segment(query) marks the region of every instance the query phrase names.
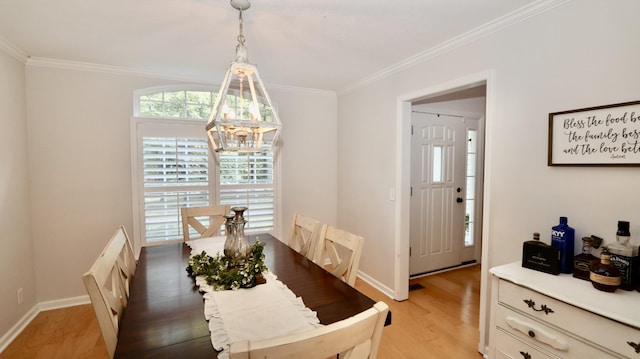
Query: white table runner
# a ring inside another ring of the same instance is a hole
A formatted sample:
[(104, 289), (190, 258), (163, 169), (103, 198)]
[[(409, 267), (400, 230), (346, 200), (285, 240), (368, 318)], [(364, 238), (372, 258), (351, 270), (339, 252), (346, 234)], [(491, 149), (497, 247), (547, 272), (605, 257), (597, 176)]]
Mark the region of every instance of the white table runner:
[[(206, 282), (205, 278), (201, 276), (196, 278), (196, 283), (204, 294), (204, 314), (209, 323), (213, 347), (220, 352), (218, 358), (227, 359), (229, 347), (232, 342), (243, 340), (259, 340), (277, 337), (315, 328), (321, 326), (316, 313), (305, 306), (302, 299), (298, 297), (271, 272), (265, 273), (266, 283), (249, 289), (215, 291)], [(204, 250), (208, 255), (213, 256), (223, 251), (225, 237), (219, 236), (188, 241), (187, 243), (192, 249), (192, 255), (199, 254)]]

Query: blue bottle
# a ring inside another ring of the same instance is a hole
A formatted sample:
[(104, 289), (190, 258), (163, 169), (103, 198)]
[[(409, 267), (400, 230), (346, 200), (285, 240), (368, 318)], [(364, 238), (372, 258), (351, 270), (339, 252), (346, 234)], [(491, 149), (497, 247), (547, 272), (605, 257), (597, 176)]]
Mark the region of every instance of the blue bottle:
[(573, 269), (574, 247), (574, 242), (575, 230), (567, 225), (567, 217), (560, 217), (560, 221), (559, 225), (552, 227), (551, 245), (560, 249), (560, 271), (563, 273), (572, 273)]

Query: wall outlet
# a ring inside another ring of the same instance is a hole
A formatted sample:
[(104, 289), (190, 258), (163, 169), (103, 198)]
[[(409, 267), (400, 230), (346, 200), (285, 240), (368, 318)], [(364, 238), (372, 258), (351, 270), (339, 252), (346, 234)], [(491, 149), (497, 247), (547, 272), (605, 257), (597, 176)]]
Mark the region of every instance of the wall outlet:
[(19, 288), (17, 291), (17, 299), (18, 305), (22, 304), (24, 299), (23, 296), (23, 288)]

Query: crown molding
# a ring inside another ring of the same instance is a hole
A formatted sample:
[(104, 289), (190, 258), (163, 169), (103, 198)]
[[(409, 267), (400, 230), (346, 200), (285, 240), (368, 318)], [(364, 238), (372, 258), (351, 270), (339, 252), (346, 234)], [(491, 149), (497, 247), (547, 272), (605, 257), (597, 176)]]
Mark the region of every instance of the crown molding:
[(459, 47), (468, 44), (505, 29), (525, 20), (568, 2), (572, 0), (540, 0), (523, 7), (490, 22), (486, 23), (460, 35), (429, 49), (419, 53), (356, 82), (338, 91), (338, 95), (342, 95), (363, 87), (418, 64), (434, 58)]
[[(28, 66), (60, 69), (78, 71), (83, 71), (131, 76), (135, 76), (191, 83), (191, 84), (218, 85), (217, 81), (212, 81), (204, 76), (188, 76), (163, 72), (152, 71), (127, 67), (91, 63), (51, 58), (37, 57), (28, 57), (26, 64)], [(283, 85), (265, 83), (266, 87), (283, 91), (300, 92), (309, 93), (317, 95), (336, 97), (338, 93), (331, 91)], [(219, 76), (220, 79), (224, 76)]]
[(299, 87), (287, 85), (277, 84), (273, 84), (265, 83), (265, 87), (270, 89), (284, 91), (301, 93), (305, 93), (322, 96), (332, 97), (337, 98), (337, 92), (332, 90), (326, 90), (310, 88)]
[(208, 83), (201, 77), (193, 77), (146, 70), (120, 66), (108, 65), (59, 59), (54, 58), (38, 57), (33, 56), (28, 58), (27, 62), (27, 66), (50, 68), (78, 71), (82, 71), (120, 75), (136, 76), (179, 81), (184, 81), (200, 83)]
[(16, 46), (12, 43), (6, 39), (0, 36), (0, 50), (1, 50), (13, 57), (24, 64), (28, 61), (28, 54), (24, 51)]

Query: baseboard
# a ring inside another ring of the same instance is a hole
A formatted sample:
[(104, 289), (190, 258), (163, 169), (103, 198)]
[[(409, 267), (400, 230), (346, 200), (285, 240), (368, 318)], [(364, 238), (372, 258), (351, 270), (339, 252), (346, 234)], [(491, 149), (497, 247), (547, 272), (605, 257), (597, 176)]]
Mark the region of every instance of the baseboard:
[(52, 301), (42, 302), (37, 305), (40, 311), (44, 311), (64, 308), (78, 305), (91, 304), (90, 299), (88, 295), (83, 295), (85, 296), (81, 296), (56, 300)]
[(37, 315), (40, 312), (38, 304), (36, 304), (6, 333), (0, 338), (0, 353), (2, 353), (11, 343), (27, 326)]
[(362, 280), (384, 294), (390, 298), (395, 300), (394, 296), (394, 292), (393, 289), (388, 287), (384, 285), (380, 282), (376, 280), (372, 277), (361, 271), (358, 271), (358, 272), (357, 276)]
[(91, 303), (88, 295), (38, 303), (31, 308), (11, 329), (0, 338), (0, 353), (2, 353), (29, 324), (40, 312), (44, 311), (64, 308), (74, 306), (87, 304)]

